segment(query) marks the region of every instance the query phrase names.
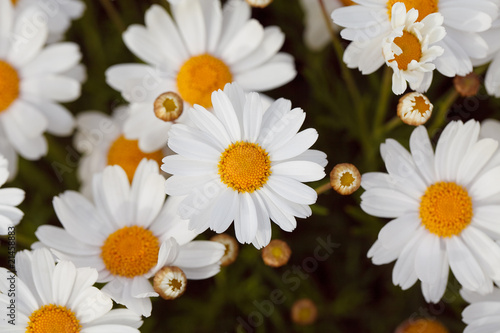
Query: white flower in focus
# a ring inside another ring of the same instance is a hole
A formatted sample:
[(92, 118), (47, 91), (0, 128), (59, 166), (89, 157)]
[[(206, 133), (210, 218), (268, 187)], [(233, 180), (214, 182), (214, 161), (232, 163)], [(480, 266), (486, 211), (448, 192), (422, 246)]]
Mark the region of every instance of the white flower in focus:
[(486, 57), (488, 50), (488, 44), (478, 33), (487, 31), (498, 16), (499, 8), (496, 0), (457, 1), (453, 0), (424, 0), (420, 1), (408, 0), (359, 0), (357, 5), (336, 9), (332, 14), (332, 18), (335, 23), (346, 28), (340, 32), (344, 39), (352, 41), (345, 51), (343, 60), (349, 68), (358, 68), (363, 74), (368, 75), (380, 68), (385, 61), (381, 51), (383, 40), (391, 33), (391, 15), (393, 6), (399, 2), (404, 3), (407, 10), (414, 9), (418, 10), (419, 15), (417, 21), (419, 22), (432, 13), (439, 13), (444, 17), (443, 25), (446, 30), (446, 36), (436, 44), (444, 49), (444, 54), (434, 61), (436, 68), (441, 74), (450, 77), (457, 75), (464, 76), (472, 71), (473, 67), (471, 59)]
[[(0, 268), (0, 298), (2, 321), (0, 321), (0, 331), (13, 333), (36, 332), (84, 332), (107, 333), (112, 332), (139, 333), (138, 329), (142, 324), (140, 317), (127, 309), (120, 309), (112, 310), (112, 300), (97, 288), (93, 286), (97, 278), (97, 271), (92, 268), (76, 268), (72, 262), (63, 260), (55, 264), (53, 256), (48, 249), (37, 249), (32, 252), (25, 250), (17, 253), (15, 257), (17, 276), (4, 268)], [(13, 318), (9, 308), (12, 304), (11, 300), (15, 300), (15, 314)], [(15, 285), (15, 297), (12, 297), (11, 284)], [(13, 319), (14, 326), (7, 321)]]
[(392, 30), (389, 36), (384, 39), (382, 48), (386, 64), (393, 69), (392, 84), (392, 90), (397, 95), (401, 94), (406, 90), (408, 81), (411, 89), (421, 93), (427, 91), (432, 81), (432, 72), (435, 68), (433, 61), (438, 57), (443, 54), (444, 50), (441, 46), (429, 46), (441, 40), (446, 34), (445, 30), (441, 25), (443, 22), (443, 16), (438, 13), (429, 14), (419, 22), (417, 22), (418, 14), (417, 10), (411, 9), (407, 12), (404, 3), (396, 3), (392, 8), (391, 24)]
[[(21, 203), (24, 199), (26, 193), (22, 190), (17, 188), (0, 188), (0, 235), (7, 235), (9, 232), (9, 228), (17, 225), (22, 218), (24, 214), (20, 209), (15, 207)], [(4, 185), (8, 178), (9, 174), (7, 167), (9, 162), (4, 157), (0, 155), (0, 187)]]
[(367, 173), (362, 175), (362, 187), (367, 190), (361, 197), (361, 208), (370, 215), (393, 219), (382, 228), (376, 241), (367, 254), (376, 265), (384, 264), (397, 260), (393, 272), (393, 283), (407, 289), (420, 279), (424, 298), (429, 302), (437, 303), (442, 297), (446, 287), (450, 268), (458, 282), (465, 288), (484, 294), (493, 291), (493, 281), (500, 280), (500, 246), (492, 239), (498, 236), (498, 215), (500, 211), (500, 163), (489, 164), (497, 151), (498, 141), (491, 139), (478, 139), (480, 124), (474, 121), (460, 122), (450, 122), (441, 134), (434, 153), (425, 128), (419, 125), (413, 132), (410, 139), (411, 154), (394, 140), (388, 139), (380, 148), (388, 173)]
[(220, 260), (224, 253), (225, 247), (217, 242), (203, 241), (191, 241), (197, 234), (187, 230), (187, 221), (181, 219), (176, 213), (180, 198), (168, 198), (165, 203), (164, 179), (159, 173), (157, 162), (143, 160), (137, 169), (131, 186), (124, 170), (118, 166), (107, 166), (101, 174), (95, 174), (93, 182), (93, 203), (77, 192), (68, 191), (53, 199), (54, 209), (64, 229), (47, 225), (38, 228), (36, 235), (43, 245), (52, 249), (58, 258), (74, 262), (77, 267), (91, 266), (97, 269), (99, 275), (96, 281), (107, 284), (101, 289), (118, 303), (126, 306), (135, 313), (147, 316), (151, 314), (152, 306), (150, 298), (158, 296), (148, 279), (152, 277), (164, 266), (177, 266), (183, 271), (188, 279), (204, 279), (217, 274), (220, 268)]
[(24, 8), (36, 6), (39, 8), (41, 14), (41, 18), (47, 22), (49, 35), (48, 40), (49, 43), (57, 42), (62, 40), (66, 31), (70, 28), (72, 20), (76, 20), (82, 16), (86, 6), (82, 0), (43, 0), (45, 1), (37, 0), (13, 0), (17, 9), (22, 11)]
[(82, 156), (79, 161), (78, 177), (82, 185), (80, 190), (86, 197), (91, 198), (92, 194), (92, 180), (95, 173), (102, 172), (107, 165), (119, 165), (125, 171), (131, 183), (137, 167), (143, 158), (151, 159), (161, 164), (162, 158), (169, 153), (167, 145), (162, 149), (148, 153), (141, 151), (136, 140), (129, 140), (124, 137), (123, 130), (123, 124), (129, 116), (129, 111), (127, 107), (118, 107), (110, 117), (103, 113), (95, 111), (87, 111), (78, 114), (76, 118), (76, 126), (77, 130), (74, 137), (74, 145), (78, 151)]
[[(173, 18), (160, 6), (154, 5), (147, 11), (145, 16), (146, 26), (131, 25), (123, 35), (124, 42), (130, 50), (147, 64), (124, 64), (112, 66), (106, 73), (107, 82), (112, 87), (121, 92), (123, 97), (131, 104), (132, 116), (124, 125), (125, 136), (129, 139), (138, 139), (141, 150), (148, 152), (157, 150), (166, 145), (168, 131), (174, 122), (159, 120), (153, 111), (153, 104), (157, 97), (163, 93), (170, 91), (178, 93), (185, 102), (184, 111), (196, 103), (208, 109), (212, 106), (210, 96), (213, 91), (223, 88), (226, 83), (237, 82), (247, 91), (265, 91), (281, 86), (290, 81), (296, 76), (293, 57), (288, 54), (278, 52), (284, 42), (284, 35), (278, 27), (274, 26), (265, 28), (256, 20), (250, 18), (251, 7), (244, 0), (229, 0), (222, 9), (219, 0), (183, 0), (171, 5)], [(175, 122), (183, 122), (180, 118)]]
[[(28, 160), (35, 160), (45, 155), (48, 149), (46, 140), (43, 135), (45, 131), (57, 135), (70, 135), (73, 129), (74, 121), (72, 114), (58, 103), (73, 101), (80, 96), (80, 82), (63, 74), (79, 65), (81, 55), (78, 46), (73, 43), (58, 43), (44, 47), (48, 33), (47, 26), (35, 20), (40, 12), (33, 6), (16, 13), (10, 0), (0, 0), (0, 79), (0, 154), (4, 155), (9, 161), (9, 167), (10, 177), (14, 177), (17, 170), (17, 153)], [(34, 23), (38, 24), (31, 35), (23, 32), (32, 30)]]
[(468, 324), (463, 333), (472, 333), (476, 332), (487, 333), (497, 333), (500, 326), (500, 289), (495, 287), (493, 291), (486, 295), (482, 295), (462, 289), (460, 293), (464, 300), (470, 303), (463, 311), (462, 314), (463, 322)]
[(259, 94), (253, 93), (247, 94), (235, 83), (226, 85), (224, 91), (219, 90), (212, 94), (213, 114), (198, 104), (186, 112), (191, 125), (179, 124), (172, 126), (168, 145), (177, 155), (164, 157), (162, 169), (173, 175), (166, 182), (166, 191), (169, 195), (186, 196), (179, 208), (180, 216), (189, 220), (190, 228), (199, 233), (209, 228), (221, 234), (234, 222), (236, 237), (240, 243), (253, 243), (256, 248), (266, 246), (271, 238), (271, 219), (284, 231), (292, 231), (296, 226), (295, 217), (305, 218), (311, 215), (310, 205), (315, 203), (317, 195), (313, 189), (303, 183), (322, 179), (325, 175), (326, 155), (319, 151), (309, 149), (318, 138), (317, 130), (310, 128), (297, 133), (305, 120), (305, 114), (301, 108), (291, 109), (291, 101), (280, 98), (264, 110)]

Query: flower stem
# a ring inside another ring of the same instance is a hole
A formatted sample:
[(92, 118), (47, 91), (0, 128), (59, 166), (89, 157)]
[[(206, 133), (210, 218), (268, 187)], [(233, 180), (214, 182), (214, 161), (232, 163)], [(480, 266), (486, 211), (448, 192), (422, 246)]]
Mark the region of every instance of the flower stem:
[(323, 0), (318, 0), (322, 11), (323, 17), (326, 23), (330, 36), (333, 46), (340, 64), (341, 72), (342, 77), (345, 82), (352, 99), (353, 103), (357, 109), (361, 108), (361, 104), (360, 93), (351, 74), (349, 70), (343, 61), (343, 55), (344, 51), (342, 46), (333, 27), (332, 22), (329, 15)]
[(126, 28), (126, 27), (120, 16), (118, 12), (110, 0), (100, 0), (101, 4), (116, 27), (120, 33), (124, 32)]
[(314, 190), (317, 192), (318, 196), (319, 195), (331, 189), (332, 189), (332, 187), (330, 183), (330, 181), (328, 181), (328, 182), (322, 185), (321, 185)]
[(374, 124), (374, 136), (379, 138), (379, 135), (384, 134), (383, 132), (386, 128), (382, 126), (386, 115), (391, 94), (392, 69), (388, 67), (385, 67), (382, 78), (382, 83), (380, 91), (378, 95), (378, 105), (375, 113)]
[(434, 119), (432, 124), (429, 128), (427, 132), (432, 133), (443, 125), (446, 119), (446, 114), (451, 106), (459, 95), (455, 88), (451, 87), (442, 100), (438, 108), (436, 113), (433, 117)]

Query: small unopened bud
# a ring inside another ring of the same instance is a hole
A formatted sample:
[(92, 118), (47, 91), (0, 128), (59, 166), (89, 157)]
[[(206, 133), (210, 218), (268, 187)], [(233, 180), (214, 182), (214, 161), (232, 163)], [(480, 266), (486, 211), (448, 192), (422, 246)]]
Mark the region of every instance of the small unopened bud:
[(448, 329), (439, 322), (435, 320), (429, 319), (413, 319), (411, 320), (407, 320), (397, 327), (394, 333), (449, 333)]
[(456, 90), (462, 97), (471, 97), (476, 95), (479, 90), (481, 84), (479, 76), (476, 73), (472, 72), (464, 76), (455, 76), (453, 83)]
[(333, 169), (330, 174), (330, 183), (333, 189), (337, 192), (342, 195), (349, 195), (353, 193), (360, 187), (361, 181), (361, 177), (360, 173), (357, 168), (353, 165), (348, 163), (342, 163), (336, 165)]
[(424, 124), (431, 117), (433, 106), (425, 95), (417, 92), (412, 92), (404, 95), (400, 98), (397, 108), (397, 114), (402, 121), (406, 124), (414, 126), (418, 126)]
[(164, 121), (173, 121), (179, 118), (183, 111), (183, 101), (179, 95), (173, 92), (167, 92), (158, 96), (154, 103), (154, 110), (156, 117)]
[(262, 8), (266, 7), (274, 0), (246, 0), (249, 5), (253, 7)]
[(163, 299), (170, 300), (175, 299), (179, 297), (183, 294), (186, 289), (187, 281), (186, 275), (184, 273), (180, 268), (173, 266), (165, 266), (155, 274), (153, 284), (154, 289)]
[(306, 298), (302, 299), (296, 301), (293, 305), (291, 311), (291, 317), (293, 322), (299, 325), (310, 325), (316, 321), (318, 312), (315, 303), (311, 300)]
[(287, 243), (281, 240), (275, 239), (270, 242), (267, 246), (262, 249), (262, 257), (265, 264), (272, 267), (281, 267), (287, 263), (291, 255), (291, 250)]
[(236, 261), (238, 255), (239, 249), (238, 243), (235, 238), (229, 235), (225, 234), (219, 234), (214, 236), (209, 240), (213, 241), (218, 242), (225, 246), (225, 252), (221, 260), (221, 266), (227, 266), (231, 264)]

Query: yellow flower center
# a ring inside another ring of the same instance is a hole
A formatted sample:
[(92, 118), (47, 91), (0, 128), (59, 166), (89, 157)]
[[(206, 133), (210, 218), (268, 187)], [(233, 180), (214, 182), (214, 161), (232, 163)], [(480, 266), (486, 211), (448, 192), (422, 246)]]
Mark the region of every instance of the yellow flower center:
[(26, 329), (26, 333), (76, 333), (80, 332), (81, 326), (74, 313), (69, 309), (63, 306), (50, 304), (48, 305), (44, 305), (30, 315), (28, 325)]
[(428, 187), (421, 199), (420, 208), (420, 217), (423, 225), (432, 233), (442, 237), (449, 237), (460, 234), (470, 223), (473, 215), (472, 201), (468, 194), (467, 190), (463, 187), (452, 182), (438, 182)]
[(181, 281), (177, 279), (173, 278), (168, 283), (169, 286), (171, 287), (173, 291), (180, 291), (183, 285), (182, 281)]
[(390, 61), (396, 61), (397, 65), (400, 70), (407, 70), (408, 66), (412, 60), (420, 61), (422, 55), (421, 44), (418, 38), (414, 35), (406, 31), (403, 31), (403, 35), (394, 39), (394, 43), (403, 51), (398, 55), (394, 54), (394, 59)]
[(408, 11), (412, 8), (418, 10), (419, 15), (417, 21), (420, 21), (428, 15), (432, 13), (438, 12), (438, 4), (439, 0), (389, 0), (387, 3), (389, 18), (391, 18), (392, 7), (395, 3), (400, 2), (404, 3), (407, 11)]
[(101, 257), (108, 271), (115, 275), (131, 278), (145, 274), (158, 263), (159, 240), (151, 231), (140, 226), (132, 226), (122, 228), (109, 235), (101, 249)]
[(150, 153), (145, 153), (140, 150), (138, 144), (138, 140), (128, 140), (122, 135), (113, 142), (108, 152), (107, 161), (107, 165), (118, 165), (123, 168), (127, 175), (130, 182), (132, 182), (135, 171), (141, 160), (144, 158), (155, 160), (160, 166), (162, 162), (163, 154), (161, 150)]
[(410, 323), (402, 329), (401, 333), (448, 333), (449, 331), (440, 323), (434, 320), (419, 319)]
[(20, 79), (17, 72), (11, 65), (4, 61), (0, 60), (0, 113), (5, 110), (18, 98), (19, 94)]
[(341, 176), (340, 181), (341, 185), (344, 186), (349, 186), (356, 180), (350, 172), (346, 172)]
[(179, 93), (184, 101), (192, 105), (198, 104), (206, 108), (212, 107), (211, 96), (212, 92), (224, 88), (225, 84), (232, 82), (232, 75), (227, 65), (222, 61), (208, 54), (201, 55), (192, 57), (184, 63), (179, 71), (177, 78), (177, 84)]
[(12, 4), (15, 5), (16, 5), (18, 0), (11, 0)]
[(222, 154), (218, 166), (218, 172), (222, 182), (236, 191), (241, 192), (252, 192), (261, 188), (267, 181), (271, 173), (271, 163), (267, 152), (256, 143), (240, 142), (240, 141), (230, 145)]
[(413, 110), (415, 110), (419, 112), (422, 116), (424, 116), (426, 112), (430, 110), (430, 104), (425, 98), (421, 96), (417, 96), (414, 100), (415, 105), (413, 108)]

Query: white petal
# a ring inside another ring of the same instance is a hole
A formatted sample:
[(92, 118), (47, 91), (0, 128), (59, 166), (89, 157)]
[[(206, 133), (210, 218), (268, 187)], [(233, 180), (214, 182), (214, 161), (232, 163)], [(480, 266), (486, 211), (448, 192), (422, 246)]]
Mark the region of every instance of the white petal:
[(257, 218), (256, 207), (254, 203), (252, 198), (249, 193), (242, 193), (238, 195), (239, 203), (239, 213), (236, 217), (234, 222), (235, 232), (237, 240), (241, 243), (251, 243), (255, 237), (257, 230), (258, 223)]
[(211, 241), (194, 241), (179, 247), (179, 253), (173, 265), (180, 267), (186, 267), (193, 268), (202, 267), (218, 263), (224, 254), (225, 250), (225, 245)]
[(206, 48), (206, 41), (205, 24), (201, 5), (198, 0), (188, 0), (179, 2), (176, 6), (172, 6), (172, 10), (181, 35), (182, 35), (185, 44), (190, 54), (195, 55), (203, 53)]
[(446, 243), (450, 267), (458, 281), (460, 282), (463, 287), (474, 291), (480, 288), (485, 282), (485, 277), (483, 271), (474, 257), (468, 248), (463, 242), (460, 237), (452, 236), (452, 237), (444, 239)]
[(296, 180), (277, 175), (272, 175), (269, 179), (267, 183), (268, 186), (279, 195), (295, 203), (310, 205), (315, 203), (317, 198), (317, 193), (310, 187)]

